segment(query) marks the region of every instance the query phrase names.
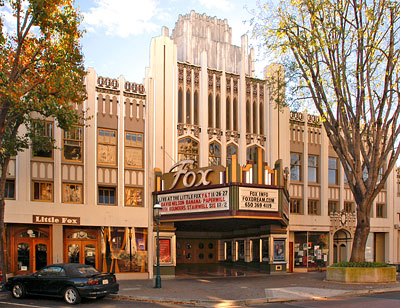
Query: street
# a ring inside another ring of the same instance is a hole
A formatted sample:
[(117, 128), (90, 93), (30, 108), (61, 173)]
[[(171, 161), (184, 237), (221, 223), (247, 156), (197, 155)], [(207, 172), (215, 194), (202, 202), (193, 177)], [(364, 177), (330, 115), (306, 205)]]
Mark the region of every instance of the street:
[[(238, 306), (232, 306), (225, 302), (203, 305), (199, 304), (195, 305), (184, 305), (177, 303), (163, 303), (145, 302), (129, 300), (120, 300), (111, 298), (107, 298), (100, 300), (93, 300), (87, 299), (82, 301), (80, 305), (74, 307), (100, 307), (98, 308), (129, 307), (141, 308), (160, 307), (179, 308), (188, 307), (205, 307), (226, 308), (230, 307), (275, 308), (337, 308), (379, 308), (383, 307), (388, 308), (396, 308), (400, 307), (400, 292), (391, 292), (378, 294), (353, 297), (340, 297), (323, 300), (318, 300), (298, 301), (282, 303), (259, 304), (259, 305), (254, 304)], [(36, 308), (57, 307), (72, 307), (64, 303), (62, 299), (47, 298), (41, 297), (31, 297), (21, 300), (16, 300), (10, 296), (0, 299), (0, 306), (9, 308), (14, 307)]]

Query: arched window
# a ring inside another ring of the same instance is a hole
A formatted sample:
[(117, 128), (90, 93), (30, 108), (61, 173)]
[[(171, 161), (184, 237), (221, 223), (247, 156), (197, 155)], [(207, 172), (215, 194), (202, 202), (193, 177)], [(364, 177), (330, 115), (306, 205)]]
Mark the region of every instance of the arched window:
[(251, 110), (250, 103), (247, 99), (246, 104), (246, 133), (250, 133), (250, 127), (251, 129), (250, 120), (251, 119), (250, 114)]
[[(260, 148), (256, 146), (252, 146), (252, 147), (247, 148), (247, 163), (255, 163), (262, 162), (263, 156), (263, 150), (259, 151)], [(260, 152), (260, 156), (259, 154)]]
[(227, 97), (226, 102), (226, 130), (230, 130), (231, 128), (231, 124), (230, 126), (231, 120), (231, 112), (230, 97)]
[(258, 130), (257, 132), (258, 127), (257, 122), (258, 124), (257, 109), (257, 104), (255, 100), (253, 103), (253, 132), (254, 134), (258, 134)]
[(178, 123), (183, 123), (183, 98), (182, 89), (179, 89), (178, 94)]
[(221, 163), (221, 148), (220, 144), (216, 142), (213, 142), (209, 144), (209, 165), (211, 166), (220, 165)]
[(238, 99), (234, 98), (233, 103), (233, 129), (234, 131), (238, 131), (238, 111), (237, 100)]
[(221, 128), (220, 123), (220, 98), (218, 94), (216, 97), (216, 103), (215, 107), (216, 111), (215, 112), (216, 116), (215, 127), (217, 128)]
[(259, 127), (260, 129), (259, 134), (265, 135), (264, 128), (264, 112), (263, 103), (260, 103), (259, 110)]
[(194, 125), (199, 125), (199, 112), (198, 107), (199, 109), (198, 104), (198, 93), (196, 90), (194, 93)]
[(191, 124), (192, 119), (191, 118), (191, 94), (190, 90), (187, 90), (186, 97), (186, 122), (187, 124)]
[(189, 137), (187, 137), (179, 140), (178, 145), (178, 161), (190, 159), (194, 160), (193, 168), (197, 168), (198, 167), (199, 155), (199, 143), (193, 139)]
[(213, 95), (209, 94), (208, 99), (208, 127), (213, 127), (213, 105), (212, 96)]
[(237, 146), (233, 144), (229, 144), (227, 147), (227, 156), (226, 165), (228, 166), (232, 165), (232, 157), (233, 155), (237, 155), (238, 150)]

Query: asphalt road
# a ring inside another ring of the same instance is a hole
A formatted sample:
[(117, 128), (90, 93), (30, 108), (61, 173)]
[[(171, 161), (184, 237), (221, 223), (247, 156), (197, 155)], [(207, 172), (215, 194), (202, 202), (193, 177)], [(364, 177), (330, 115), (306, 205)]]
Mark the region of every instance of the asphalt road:
[[(225, 303), (220, 303), (207, 306), (207, 307), (224, 308), (232, 307), (273, 308), (362, 308), (400, 308), (400, 292), (394, 292), (392, 293), (386, 293), (353, 297), (343, 297), (324, 300), (302, 301), (298, 301), (283, 303), (277, 303), (257, 305), (241, 306), (230, 306)], [(144, 308), (157, 307), (179, 308), (188, 307), (205, 307), (200, 305), (193, 306), (167, 303), (159, 303), (119, 300), (108, 298), (97, 300), (93, 300), (89, 299), (83, 300), (81, 304), (75, 306), (71, 306), (64, 303), (62, 299), (58, 299), (32, 296), (21, 300), (14, 299), (10, 296), (7, 298), (0, 299), (0, 307), (9, 308), (37, 308), (60, 307), (95, 307), (103, 308), (126, 307)]]

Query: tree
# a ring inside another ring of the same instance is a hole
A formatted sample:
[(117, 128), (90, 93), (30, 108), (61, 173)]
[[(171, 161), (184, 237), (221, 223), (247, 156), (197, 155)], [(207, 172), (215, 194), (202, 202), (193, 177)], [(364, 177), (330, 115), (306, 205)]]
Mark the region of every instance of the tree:
[(399, 122), (400, 103), (399, 86), (399, 57), (400, 53), (399, 32), (400, 4), (396, 1), (374, 0), (284, 0), (275, 8), (263, 7), (257, 16), (254, 29), (256, 34), (262, 36), (264, 45), (277, 56), (284, 60), (286, 69), (296, 78), (289, 80), (297, 100), (312, 101), (318, 111), (329, 139), (339, 158), (342, 165), (357, 206), (357, 224), (352, 247), (351, 262), (364, 262), (366, 242), (370, 229), (370, 216), (372, 203), (384, 186), (399, 156), (400, 149), (398, 145), (400, 129)]
[[(58, 126), (66, 130), (81, 120), (84, 114), (76, 112), (76, 104), (81, 104), (86, 96), (83, 81), (85, 73), (79, 42), (83, 32), (78, 29), (81, 19), (79, 13), (73, 8), (71, 0), (10, 0), (0, 2), (1, 13), (0, 18), (0, 144), (0, 164), (1, 168), (0, 183), (0, 238), (4, 239), (5, 187), (8, 165), (10, 158), (27, 149), (32, 142), (37, 149), (47, 148), (53, 145), (54, 139), (44, 138), (37, 134), (42, 119), (50, 118), (55, 119)], [(3, 274), (3, 282), (6, 274), (4, 243), (0, 239), (0, 268)], [(12, 13), (14, 20), (14, 24), (4, 22), (6, 13)]]

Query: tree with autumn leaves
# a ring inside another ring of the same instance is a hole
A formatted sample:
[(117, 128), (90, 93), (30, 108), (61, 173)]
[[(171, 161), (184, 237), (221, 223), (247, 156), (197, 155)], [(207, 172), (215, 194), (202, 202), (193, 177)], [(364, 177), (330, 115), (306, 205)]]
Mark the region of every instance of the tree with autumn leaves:
[[(0, 0), (0, 143), (0, 164), (1, 168), (0, 187), (0, 267), (5, 282), (6, 264), (3, 237), (4, 239), (5, 187), (8, 166), (10, 158), (27, 149), (33, 143), (37, 149), (52, 147), (54, 140), (42, 137), (40, 133), (41, 120), (48, 119), (53, 119), (59, 127), (66, 130), (79, 122), (83, 115), (76, 112), (76, 106), (84, 101), (86, 94), (83, 82), (85, 73), (80, 45), (82, 32), (79, 28), (81, 17), (72, 4), (72, 0), (50, 0), (8, 1)], [(5, 13), (12, 13), (14, 24), (6, 23)]]
[(357, 226), (354, 236), (350, 262), (365, 262), (365, 248), (370, 229), (370, 213), (374, 201), (383, 188), (399, 157), (400, 69), (400, 3), (396, 1), (380, 0), (283, 0), (276, 6), (271, 8), (270, 3), (262, 7), (255, 20), (255, 34), (261, 37), (268, 51), (282, 60), (290, 77), (287, 84), (291, 91), (287, 91), (300, 103), (312, 102), (321, 117), (324, 128), (334, 149), (338, 156), (356, 203)]

